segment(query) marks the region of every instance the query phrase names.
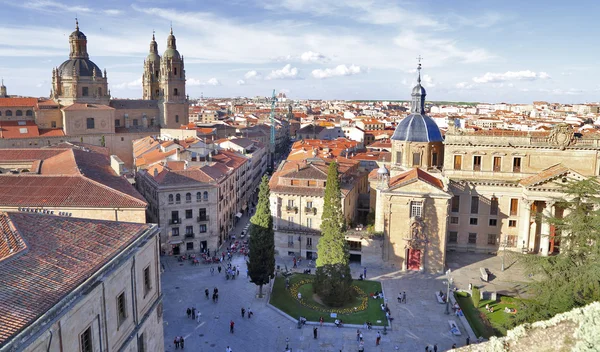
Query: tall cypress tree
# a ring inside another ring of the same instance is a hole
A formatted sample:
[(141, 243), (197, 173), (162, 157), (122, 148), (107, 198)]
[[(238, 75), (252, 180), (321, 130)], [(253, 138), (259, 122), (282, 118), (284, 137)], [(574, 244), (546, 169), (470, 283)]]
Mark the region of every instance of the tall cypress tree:
[(269, 194), (270, 196), (268, 176), (264, 175), (259, 190), (259, 198), (256, 213), (251, 219), (249, 247), (249, 260), (247, 261), (248, 273), (253, 283), (259, 286), (259, 296), (262, 296), (262, 286), (269, 283), (269, 280), (273, 277), (275, 268), (275, 254), (273, 222), (270, 210)]
[(338, 167), (337, 162), (332, 162), (329, 166), (324, 198), (324, 205), (322, 216), (321, 231), (322, 235), (318, 244), (318, 253), (316, 275), (314, 286), (315, 291), (325, 304), (332, 306), (341, 306), (350, 301), (355, 294), (351, 287), (352, 281), (349, 265), (349, 255), (348, 248), (344, 233), (344, 219), (342, 209)]

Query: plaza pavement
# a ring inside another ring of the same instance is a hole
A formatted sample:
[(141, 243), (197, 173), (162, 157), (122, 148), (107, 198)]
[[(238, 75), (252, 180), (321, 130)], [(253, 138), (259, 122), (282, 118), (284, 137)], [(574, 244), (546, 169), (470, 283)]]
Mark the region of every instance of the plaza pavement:
[[(246, 268), (243, 256), (235, 256), (232, 265), (240, 265), (240, 277), (233, 280), (226, 280), (224, 273), (211, 275), (209, 265), (192, 266), (189, 262), (179, 263), (174, 257), (161, 257), (165, 270), (162, 275), (164, 314), (165, 351), (175, 351), (173, 340), (175, 336), (184, 336), (186, 351), (224, 351), (229, 345), (234, 352), (277, 352), (286, 350), (286, 338), (290, 338), (289, 346), (295, 352), (320, 351), (357, 351), (356, 328), (319, 327), (317, 340), (313, 339), (312, 325), (297, 330), (296, 324), (267, 305), (267, 298), (256, 298), (257, 287), (246, 279)], [(362, 329), (365, 342), (365, 351), (423, 351), (426, 345), (438, 344), (438, 351), (448, 350), (454, 342), (460, 347), (465, 343), (466, 331), (456, 316), (444, 314), (445, 306), (437, 302), (433, 292), (446, 289), (444, 275), (436, 275), (413, 272), (406, 273), (385, 267), (368, 267), (368, 280), (381, 280), (394, 320), (388, 335), (382, 335), (381, 346), (375, 346), (376, 330), (369, 331)], [(459, 268), (455, 273), (458, 288), (471, 280), (473, 268), (461, 272)], [(459, 337), (450, 335), (448, 323), (449, 318), (455, 320), (464, 334)], [(196, 307), (201, 313), (200, 323), (187, 318), (186, 311), (188, 307)], [(209, 288), (211, 295), (214, 287), (219, 288), (219, 303), (205, 298), (204, 289)], [(241, 307), (251, 308), (255, 315), (250, 319), (241, 317)], [(488, 256), (476, 259), (469, 266), (486, 265), (484, 261), (498, 258)], [(407, 304), (399, 304), (396, 299), (397, 293), (405, 290), (407, 297)], [(291, 258), (277, 258), (277, 264), (291, 268)], [(249, 218), (245, 215), (235, 229), (239, 233)], [(449, 264), (460, 265), (461, 254), (457, 258), (449, 257)], [(352, 265), (353, 276), (358, 276), (362, 270), (360, 266)], [(229, 320), (235, 321), (235, 334), (229, 334)], [(305, 262), (297, 271), (304, 270)]]

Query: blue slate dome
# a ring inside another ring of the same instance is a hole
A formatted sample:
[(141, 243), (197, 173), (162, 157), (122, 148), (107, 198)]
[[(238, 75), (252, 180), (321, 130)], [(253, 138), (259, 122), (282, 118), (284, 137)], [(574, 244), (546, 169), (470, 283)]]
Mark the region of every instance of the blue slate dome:
[(394, 140), (410, 142), (439, 142), (443, 141), (441, 133), (435, 121), (425, 113), (425, 104), (426, 90), (422, 87), (420, 75), (421, 66), (420, 62), (417, 69), (419, 73), (417, 81), (417, 85), (413, 88), (411, 95), (411, 113), (398, 124), (391, 139)]
[(96, 72), (96, 77), (101, 78), (102, 76), (102, 72), (98, 66), (93, 62), (86, 58), (78, 58), (76, 59), (70, 59), (63, 62), (58, 68), (59, 76), (64, 77), (71, 77), (73, 74), (73, 70), (75, 70), (78, 76), (87, 77), (93, 76), (94, 68)]
[(443, 139), (439, 128), (433, 119), (425, 114), (417, 113), (412, 113), (402, 120), (397, 126), (391, 139), (396, 140), (410, 142), (438, 142), (443, 141)]

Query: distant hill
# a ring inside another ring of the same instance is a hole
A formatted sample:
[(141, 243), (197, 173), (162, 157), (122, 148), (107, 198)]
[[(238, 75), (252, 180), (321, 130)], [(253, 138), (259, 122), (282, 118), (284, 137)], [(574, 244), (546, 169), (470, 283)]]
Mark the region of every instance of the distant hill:
[[(475, 106), (480, 103), (478, 102), (463, 102), (441, 101), (426, 101), (426, 104), (441, 105), (462, 105)], [(347, 101), (351, 103), (354, 102), (358, 103), (379, 102), (383, 101), (392, 102), (400, 102), (398, 103), (410, 102), (410, 100), (390, 100), (383, 99), (379, 100), (355, 100)]]

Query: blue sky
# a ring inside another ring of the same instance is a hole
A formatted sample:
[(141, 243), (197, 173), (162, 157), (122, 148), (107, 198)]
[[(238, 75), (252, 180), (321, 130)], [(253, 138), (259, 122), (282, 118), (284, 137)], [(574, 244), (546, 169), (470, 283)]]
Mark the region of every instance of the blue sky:
[(52, 69), (68, 58), (68, 34), (73, 31), (75, 15), (79, 18), (80, 28), (87, 36), (89, 57), (99, 66), (107, 69), (111, 92), (114, 97), (141, 98), (141, 75), (153, 30), (155, 30), (160, 54), (164, 50), (171, 21), (180, 53), (185, 57), (188, 95), (218, 97), (269, 95), (272, 89), (286, 92), (290, 98), (353, 99), (409, 99), (410, 89), (416, 78), (417, 55), (423, 57), (423, 83), (431, 100), (449, 100), (524, 103), (539, 100), (566, 102), (598, 102), (600, 65), (598, 65), (600, 24), (595, 17), (600, 7), (600, 1), (571, 1), (455, 0), (451, 1), (335, 0), (141, 0), (130, 2), (112, 0), (89, 2), (84, 1), (38, 0), (0, 1), (0, 73), (11, 94), (48, 96)]

